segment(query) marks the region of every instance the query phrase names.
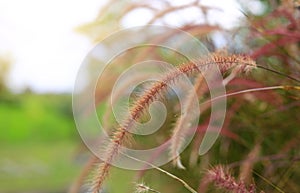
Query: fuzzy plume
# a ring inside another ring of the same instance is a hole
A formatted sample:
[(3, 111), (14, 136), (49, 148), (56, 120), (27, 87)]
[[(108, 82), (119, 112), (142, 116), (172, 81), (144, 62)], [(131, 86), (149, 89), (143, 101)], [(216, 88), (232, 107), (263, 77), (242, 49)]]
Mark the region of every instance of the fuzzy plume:
[(155, 83), (148, 89), (134, 102), (130, 110), (130, 115), (114, 132), (105, 152), (103, 163), (100, 164), (97, 170), (93, 182), (92, 193), (98, 193), (102, 186), (104, 181), (108, 175), (112, 162), (119, 152), (121, 147), (126, 142), (126, 138), (131, 136), (131, 132), (127, 132), (132, 129), (134, 125), (135, 121), (139, 120), (139, 119), (145, 111), (154, 100), (159, 97), (162, 92), (169, 86), (167, 85), (173, 84), (183, 75), (189, 76), (195, 73), (199, 73), (199, 69), (203, 72), (207, 71), (211, 65), (217, 65), (221, 72), (221, 74), (233, 68), (238, 68), (240, 72), (247, 72), (256, 66), (255, 62), (248, 56), (238, 55), (223, 56), (219, 54), (212, 54), (200, 59), (180, 65), (177, 69), (172, 71), (168, 73), (163, 77), (161, 81)]
[[(231, 68), (233, 72), (232, 75), (225, 79), (231, 79), (224, 82), (224, 86), (233, 78), (234, 78), (236, 74), (244, 72), (244, 73), (248, 73), (252, 68), (256, 66), (255, 62), (251, 58), (247, 56), (239, 55), (235, 55), (227, 56), (224, 54), (219, 53), (211, 54), (211, 61), (207, 60), (208, 63), (214, 61), (218, 66), (221, 72), (224, 72)], [(172, 133), (171, 145), (170, 150), (171, 156), (175, 158), (173, 162), (174, 165), (181, 169), (186, 169), (181, 162), (179, 153), (183, 143), (185, 137), (188, 133), (189, 128), (184, 126), (188, 124), (187, 122), (189, 121), (187, 113), (182, 113), (182, 115), (178, 118)], [(203, 86), (204, 76), (203, 74), (199, 74), (195, 82), (194, 90), (189, 93), (184, 102), (184, 112), (191, 108), (192, 108), (194, 91), (196, 92), (199, 97), (202, 93), (201, 89)], [(195, 63), (199, 63), (196, 60)]]
[(248, 189), (243, 181), (237, 181), (221, 166), (217, 166), (212, 169), (208, 170), (206, 177), (208, 177), (204, 180), (206, 180), (213, 183), (219, 188), (230, 192), (237, 193), (254, 193), (256, 192), (255, 187), (252, 183), (249, 187)]

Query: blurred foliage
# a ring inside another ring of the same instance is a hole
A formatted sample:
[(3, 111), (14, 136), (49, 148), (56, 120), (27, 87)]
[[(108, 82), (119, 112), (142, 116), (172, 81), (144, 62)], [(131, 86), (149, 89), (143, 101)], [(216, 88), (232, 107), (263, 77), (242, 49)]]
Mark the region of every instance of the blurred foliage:
[(77, 176), (80, 160), (76, 155), (77, 148), (80, 144), (78, 135), (73, 120), (71, 106), (71, 95), (61, 95), (49, 94), (39, 95), (32, 93), (15, 94), (7, 92), (1, 94), (0, 101), (0, 109), (1, 127), (0, 143), (1, 147), (0, 152), (0, 193), (17, 192), (66, 192), (75, 174)]
[(39, 142), (50, 142), (61, 141), (67, 139), (73, 140), (77, 137), (75, 132), (73, 131), (75, 127), (73, 120), (71, 108), (71, 98), (67, 95), (36, 95), (32, 93), (13, 95), (11, 93), (9, 98), (4, 96), (0, 99), (0, 111), (2, 134), (0, 137), (0, 143), (10, 143)]
[[(66, 192), (70, 185), (74, 176), (78, 175), (79, 167), (82, 163), (82, 157), (78, 157), (76, 152), (81, 145), (77, 131), (74, 123), (71, 106), (71, 96), (68, 94), (37, 94), (30, 92), (26, 92), (19, 94), (12, 93), (6, 86), (3, 79), (1, 79), (0, 106), (1, 133), (0, 138), (0, 193), (33, 192), (48, 193), (61, 192)], [(1, 77), (5, 77), (9, 71), (2, 70)]]

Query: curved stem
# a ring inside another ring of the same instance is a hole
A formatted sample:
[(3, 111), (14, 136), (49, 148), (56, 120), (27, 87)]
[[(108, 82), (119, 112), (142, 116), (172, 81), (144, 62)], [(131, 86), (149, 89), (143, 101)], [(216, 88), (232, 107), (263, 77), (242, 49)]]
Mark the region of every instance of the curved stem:
[(122, 152), (119, 153), (122, 154), (127, 157), (134, 160), (145, 164), (150, 166), (159, 171), (165, 174), (170, 177), (179, 182), (188, 190), (193, 193), (197, 193), (197, 191), (195, 190), (186, 183), (185, 181), (178, 177), (173, 174), (169, 173), (169, 172), (158, 167), (146, 161), (141, 160), (126, 154)]
[(279, 85), (281, 86), (274, 86), (259, 88), (248, 89), (227, 94), (226, 95), (222, 95), (211, 99), (211, 100), (201, 103), (200, 105), (203, 105), (209, 102), (210, 102), (223, 98), (231, 96), (233, 96), (246, 93), (253, 92), (261, 91), (272, 90), (278, 89), (289, 90), (300, 90), (300, 86), (296, 86), (284, 85), (285, 86)]

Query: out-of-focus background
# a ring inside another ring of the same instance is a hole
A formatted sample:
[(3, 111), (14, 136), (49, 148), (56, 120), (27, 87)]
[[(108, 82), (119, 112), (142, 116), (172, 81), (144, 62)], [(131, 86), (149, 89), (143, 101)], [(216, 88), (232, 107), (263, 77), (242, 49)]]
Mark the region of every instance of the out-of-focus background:
[[(193, 1), (181, 0), (171, 1), (163, 0), (155, 0), (150, 3), (152, 8), (147, 7), (150, 1), (145, 1), (145, 7), (141, 6), (136, 9), (125, 5), (134, 5), (135, 1), (111, 1), (93, 0), (85, 1), (57, 0), (49, 1), (29, 0), (25, 1), (17, 0), (0, 0), (0, 7), (0, 146), (0, 193), (15, 193), (20, 192), (37, 193), (59, 193), (66, 192), (74, 180), (78, 176), (87, 156), (86, 150), (77, 132), (74, 122), (71, 105), (72, 101), (71, 95), (77, 71), (89, 50), (99, 41), (114, 31), (122, 28), (141, 25), (149, 23), (165, 24), (177, 27), (188, 26), (188, 24), (208, 24), (206, 30), (211, 33), (209, 41), (217, 48), (221, 48), (230, 44), (227, 32), (235, 28), (237, 33), (244, 30), (237, 27), (246, 22), (246, 12), (255, 16), (260, 16), (270, 11), (271, 4), (259, 0), (251, 1), (221, 0), (212, 1), (206, 0), (198, 1), (204, 6), (208, 6), (200, 11), (193, 6), (182, 9), (179, 13), (170, 10), (170, 14), (164, 13), (164, 18), (151, 21), (154, 13), (168, 6), (181, 7)], [(221, 31), (215, 31), (208, 26), (220, 27)], [(122, 180), (122, 172), (120, 172), (120, 183)], [(261, 45), (263, 41), (256, 43)], [(277, 21), (273, 21), (275, 26)]]
[(95, 18), (105, 1), (72, 1), (68, 0), (60, 1), (45, 1), (31, 0), (27, 1), (11, 0), (2, 0), (0, 4), (0, 131), (0, 193), (30, 192), (47, 192), (51, 193), (60, 192), (66, 192), (79, 170), (82, 164), (77, 157), (81, 142), (74, 124), (71, 105), (71, 95), (76, 74), (82, 60), (93, 45), (88, 38), (76, 32), (78, 26)]
[(87, 37), (76, 32), (78, 26), (95, 18), (105, 1), (76, 1), (64, 0), (44, 1), (32, 0), (26, 1), (12, 0), (2, 0), (0, 4), (0, 131), (0, 193), (32, 192), (49, 193), (66, 192), (82, 165), (76, 151), (80, 151), (81, 141), (76, 130), (72, 113), (71, 103), (71, 95), (77, 71), (86, 54), (93, 45)]

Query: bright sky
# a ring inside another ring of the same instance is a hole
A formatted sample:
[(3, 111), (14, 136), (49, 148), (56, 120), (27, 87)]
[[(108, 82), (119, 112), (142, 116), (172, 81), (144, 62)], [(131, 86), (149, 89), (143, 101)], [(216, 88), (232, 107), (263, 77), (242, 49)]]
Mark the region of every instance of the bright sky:
[(72, 91), (75, 78), (78, 69), (83, 59), (92, 46), (88, 38), (75, 32), (74, 29), (81, 24), (91, 21), (96, 17), (100, 8), (105, 1), (97, 0), (51, 0), (46, 1), (36, 0), (0, 0), (0, 55), (7, 53), (13, 56), (13, 68), (8, 82), (10, 87), (16, 91), (21, 90), (26, 86), (30, 86), (34, 91), (43, 92), (51, 91), (58, 92)]
[[(36, 0), (0, 0), (0, 56), (4, 54), (9, 53), (13, 58), (13, 67), (8, 81), (11, 89), (15, 91), (20, 91), (28, 86), (33, 90), (37, 92), (70, 92), (72, 91), (77, 71), (81, 63), (88, 52), (93, 46), (87, 37), (77, 33), (73, 30), (78, 26), (93, 20), (97, 15), (101, 7), (106, 1), (102, 0), (51, 0), (46, 1)], [(213, 1), (205, 0), (201, 0), (205, 4), (212, 4), (215, 6), (222, 7), (223, 11), (211, 16), (213, 23), (223, 22), (226, 26), (232, 26), (241, 14), (234, 0), (217, 0)], [(137, 17), (134, 15), (131, 17), (127, 17), (127, 21), (123, 23), (125, 26), (140, 25), (146, 20), (140, 20), (145, 17)], [(175, 0), (180, 3), (187, 1)]]

